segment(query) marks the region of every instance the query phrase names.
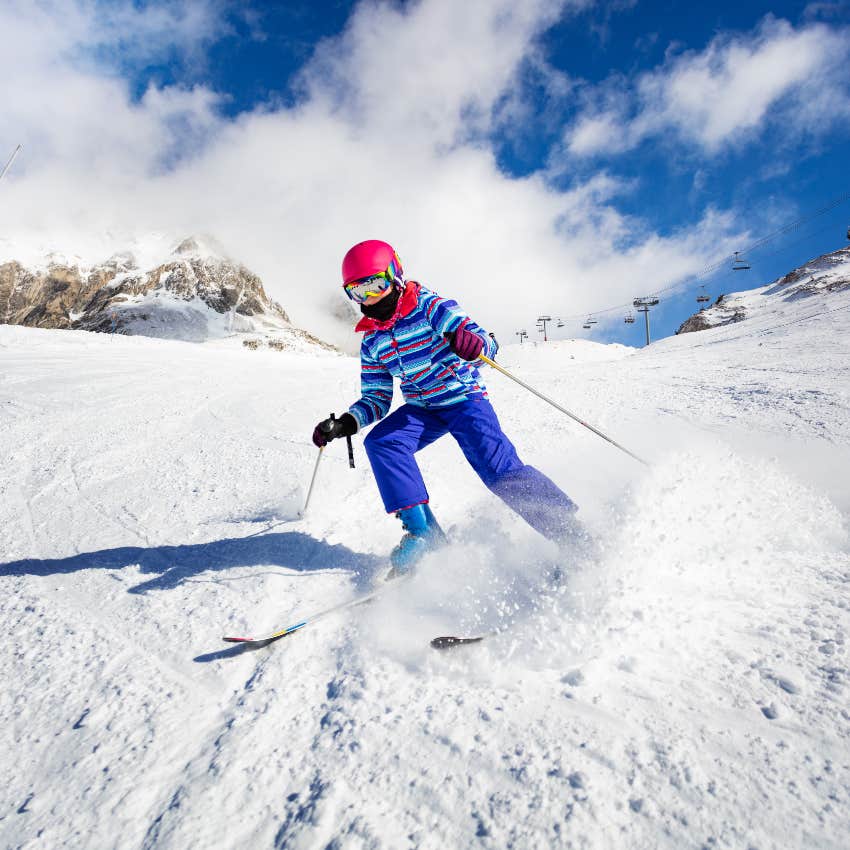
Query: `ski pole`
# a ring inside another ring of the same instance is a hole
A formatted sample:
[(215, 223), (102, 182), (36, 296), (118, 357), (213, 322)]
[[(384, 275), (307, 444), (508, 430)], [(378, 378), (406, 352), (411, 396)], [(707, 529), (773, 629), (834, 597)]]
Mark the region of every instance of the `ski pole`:
[(351, 437), (351, 435), (346, 435), (349, 463), (350, 468), (354, 469), (355, 467), (353, 448)]
[(480, 359), (536, 396), (545, 401), (572, 419), (590, 430), (644, 465), (649, 466), (648, 462), (624, 447), (594, 427), (520, 379), (485, 355), (481, 354)]
[(304, 506), (300, 513), (302, 517), (305, 515), (311, 498), (319, 466), (323, 453), (324, 446), (318, 449), (318, 454), (308, 491)]

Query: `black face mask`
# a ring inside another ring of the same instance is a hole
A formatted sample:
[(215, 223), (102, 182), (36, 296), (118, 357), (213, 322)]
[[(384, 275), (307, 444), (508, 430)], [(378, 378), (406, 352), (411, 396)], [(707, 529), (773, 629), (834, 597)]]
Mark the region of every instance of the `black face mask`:
[(383, 322), (389, 320), (395, 312), (401, 292), (395, 285), (392, 292), (373, 305), (360, 304), (361, 313), (368, 318)]

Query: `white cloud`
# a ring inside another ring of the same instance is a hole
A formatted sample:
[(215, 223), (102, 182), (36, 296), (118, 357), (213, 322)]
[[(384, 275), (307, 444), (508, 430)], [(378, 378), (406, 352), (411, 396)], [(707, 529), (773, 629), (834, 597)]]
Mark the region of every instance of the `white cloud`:
[(164, 4), (141, 8), (129, 2), (111, 4), (109, 21), (97, 23), (92, 3), (54, 1), (47, 17), (23, 3), (0, 13), (0, 80), (12, 72), (5, 48), (19, 44), (17, 85), (3, 84), (0, 141), (11, 150), (19, 139), (27, 146), (0, 191), (0, 258), (19, 255), (37, 241), (69, 253), (99, 254), (122, 246), (130, 236), (154, 230), (181, 236), (198, 230), (213, 233), (240, 259), (256, 271), (297, 322), (331, 337), (338, 331), (326, 305), (339, 297), (339, 266), (343, 252), (357, 240), (379, 237), (396, 244), (409, 274), (458, 299), (486, 325), (505, 336), (538, 312), (579, 312), (633, 297), (643, 274), (657, 281), (657, 266), (684, 273), (700, 268), (724, 246), (732, 221), (712, 215), (696, 240), (688, 231), (662, 238), (616, 210), (615, 198), (630, 187), (604, 174), (566, 192), (554, 189), (541, 174), (518, 180), (500, 171), (486, 137), (516, 82), (516, 69), (535, 49), (535, 40), (568, 6), (554, 0), (470, 0), (466, 4), (429, 0), (407, 6), (369, 2), (360, 5), (343, 34), (324, 43), (300, 75), (301, 99), (293, 108), (265, 108), (227, 120), (216, 111), (219, 95), (200, 85), (162, 89), (150, 84), (141, 100), (134, 100), (113, 56), (119, 43), (133, 56), (126, 29), (135, 23), (144, 38), (158, 32), (160, 52), (186, 56), (227, 27), (216, 4), (207, 4), (212, 19), (185, 18), (185, 25), (169, 27)]
[(603, 151), (607, 153), (617, 153), (630, 149), (634, 143), (622, 130), (620, 119), (614, 114), (610, 113), (582, 116), (571, 129), (569, 141), (569, 149), (572, 154), (580, 156), (585, 155), (591, 155)]
[(311, 100), (331, 104), (348, 123), (374, 133), (376, 126), (393, 135), (419, 136), (433, 145), (449, 145), (488, 128), (494, 104), (505, 90), (534, 38), (558, 18), (566, 4), (563, 0), (527, 0), (520, 2), (473, 0), (464, 3), (432, 2), (413, 3), (408, 10), (382, 2), (364, 2), (357, 8), (344, 35), (322, 46), (302, 77)]
[(103, 178), (102, 170), (131, 181), (159, 166), (172, 152), (176, 129), (190, 131), (189, 136), (209, 133), (215, 122), (214, 111), (218, 96), (201, 86), (157, 88), (151, 85), (140, 102), (132, 102), (128, 82), (117, 68), (173, 55), (190, 58), (221, 30), (212, 2), (157, 3), (140, 9), (130, 3), (104, 4), (70, 0), (54, 0), (38, 4), (15, 0), (0, 6), (0, 138), (8, 144), (22, 141), (28, 153), (17, 165), (26, 171), (87, 169), (93, 177)]
[(621, 96), (613, 107), (606, 101), (612, 85), (608, 84), (584, 94), (588, 101), (604, 99), (603, 109), (589, 108), (569, 129), (565, 139), (567, 151), (574, 156), (613, 154), (633, 149), (647, 139), (674, 133), (679, 142), (684, 140), (710, 154), (755, 139), (770, 126), (782, 139), (794, 135), (820, 135), (833, 129), (836, 122), (846, 120), (850, 111), (850, 32), (814, 24), (795, 29), (790, 23), (768, 16), (751, 34), (735, 36), (719, 35), (701, 52), (688, 52), (668, 58), (662, 67), (639, 76), (633, 86), (630, 103)]

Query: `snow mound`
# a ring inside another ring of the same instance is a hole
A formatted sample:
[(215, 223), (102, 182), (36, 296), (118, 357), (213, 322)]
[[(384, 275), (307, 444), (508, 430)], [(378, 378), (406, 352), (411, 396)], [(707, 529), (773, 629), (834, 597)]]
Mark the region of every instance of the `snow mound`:
[(618, 343), (607, 344), (583, 339), (567, 339), (544, 342), (536, 342), (520, 344), (511, 344), (500, 348), (500, 362), (504, 360), (504, 365), (546, 368), (547, 365), (557, 368), (590, 363), (599, 363), (616, 361), (634, 354), (638, 349)]

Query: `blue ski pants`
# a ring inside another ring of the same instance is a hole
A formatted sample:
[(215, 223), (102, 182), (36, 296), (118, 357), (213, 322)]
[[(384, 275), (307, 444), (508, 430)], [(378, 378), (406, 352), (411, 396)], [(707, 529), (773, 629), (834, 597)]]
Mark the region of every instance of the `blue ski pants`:
[(391, 513), (430, 500), (414, 454), (449, 432), (455, 438), (467, 460), (486, 486), (544, 536), (559, 540), (569, 529), (578, 506), (545, 475), (520, 460), (514, 446), (503, 432), (492, 405), (484, 396), (477, 396), (448, 407), (430, 409), (406, 403), (377, 424), (365, 438), (365, 446), (386, 510)]

